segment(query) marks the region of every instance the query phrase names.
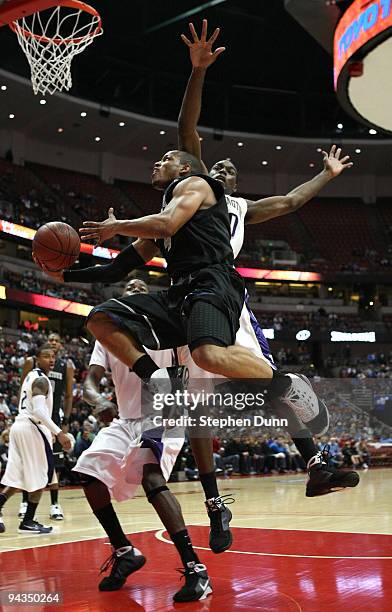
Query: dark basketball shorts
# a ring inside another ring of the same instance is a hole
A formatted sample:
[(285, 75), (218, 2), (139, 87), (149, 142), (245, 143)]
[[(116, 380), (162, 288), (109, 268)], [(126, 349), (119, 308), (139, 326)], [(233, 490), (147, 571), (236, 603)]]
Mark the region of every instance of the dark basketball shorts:
[(62, 447), (60, 443), (56, 439), (53, 445), (54, 466), (56, 471), (58, 471), (64, 467), (64, 452)]
[(138, 342), (148, 348), (158, 350), (174, 348), (188, 344), (191, 350), (202, 344), (214, 344), (220, 346), (229, 346), (234, 344), (244, 299), (244, 282), (241, 276), (232, 268), (226, 265), (216, 264), (182, 277), (177, 278), (167, 291), (148, 294), (140, 294), (110, 299), (92, 310), (87, 320), (99, 311), (105, 313), (120, 327), (129, 331)]

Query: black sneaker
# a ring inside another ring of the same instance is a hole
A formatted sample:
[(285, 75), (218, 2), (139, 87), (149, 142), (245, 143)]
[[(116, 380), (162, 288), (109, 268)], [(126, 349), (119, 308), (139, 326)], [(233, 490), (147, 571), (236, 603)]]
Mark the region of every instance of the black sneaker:
[(192, 562), (188, 563), (188, 567), (183, 570), (179, 570), (185, 578), (185, 584), (173, 597), (174, 602), (184, 602), (202, 600), (212, 593), (212, 586), (207, 573), (207, 569), (205, 565)]
[(112, 566), (112, 568), (109, 576), (104, 577), (102, 581), (99, 584), (99, 591), (114, 591), (120, 589), (125, 583), (128, 576), (142, 567), (146, 563), (146, 559), (139, 550), (132, 546), (127, 546), (114, 550), (110, 557), (106, 560), (100, 569), (100, 573), (105, 572), (108, 568)]
[[(314, 391), (312, 386), (308, 378), (301, 374), (287, 374), (291, 379), (292, 383), (285, 395), (280, 398), (291, 407), (295, 414), (314, 435), (323, 435), (328, 431), (329, 425), (329, 413), (325, 402), (318, 398)], [(317, 416), (314, 415), (317, 409)]]
[(0, 510), (0, 533), (4, 533), (6, 531), (4, 522), (2, 517), (2, 513)]
[(19, 524), (18, 533), (26, 534), (45, 535), (51, 534), (53, 530), (53, 527), (40, 524), (36, 521), (32, 520), (23, 521)]
[(224, 504), (233, 503), (234, 499), (229, 495), (208, 499), (205, 503), (210, 521), (210, 528), (209, 545), (212, 551), (217, 554), (221, 553), (228, 549), (232, 545), (233, 537), (229, 528), (229, 524), (232, 518), (232, 514), (229, 508)]
[(342, 490), (346, 488), (357, 486), (360, 480), (359, 476), (356, 471), (344, 470), (339, 470), (328, 465), (329, 455), (329, 445), (326, 445), (323, 449), (310, 459), (307, 466), (309, 477), (306, 487), (306, 496), (311, 497), (323, 495)]

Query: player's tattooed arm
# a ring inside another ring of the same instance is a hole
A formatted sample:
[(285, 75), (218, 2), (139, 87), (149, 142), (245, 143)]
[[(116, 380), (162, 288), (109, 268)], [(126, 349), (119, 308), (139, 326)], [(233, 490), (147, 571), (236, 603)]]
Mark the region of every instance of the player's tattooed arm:
[(32, 387), (32, 393), (33, 397), (39, 395), (47, 396), (49, 388), (48, 380), (47, 379), (43, 377), (39, 377), (33, 382)]
[(93, 415), (107, 423), (117, 415), (117, 408), (115, 404), (104, 398), (100, 393), (100, 382), (105, 373), (105, 368), (96, 364), (91, 364), (83, 386), (83, 399), (89, 404), (94, 407)]
[[(84, 222), (84, 227), (78, 230), (84, 239), (102, 242), (116, 235), (131, 236), (148, 239), (168, 238), (174, 235), (197, 211), (202, 206), (209, 206), (216, 202), (211, 188), (203, 178), (191, 176), (177, 184), (173, 191), (173, 196), (168, 206), (159, 213), (131, 220), (117, 220), (113, 221), (109, 219), (102, 223), (89, 221)], [(157, 247), (153, 244), (151, 248), (155, 248), (154, 254), (158, 253)]]
[[(217, 27), (211, 37), (207, 39), (208, 22), (204, 19), (200, 39), (192, 23), (189, 24), (192, 40), (188, 39), (184, 34), (180, 36), (189, 49), (190, 57), (192, 65), (192, 72), (185, 91), (178, 120), (178, 148), (195, 156), (201, 161), (201, 151), (200, 138), (197, 130), (197, 126), (200, 117), (202, 98), (202, 94), (206, 70), (226, 48), (220, 47), (212, 52), (212, 47), (218, 36), (220, 29)], [(203, 171), (207, 174), (207, 169), (203, 162)]]
[(248, 208), (245, 220), (245, 224), (252, 224), (261, 223), (273, 218), (294, 212), (313, 198), (333, 179), (337, 177), (346, 169), (351, 168), (353, 165), (348, 155), (341, 158), (341, 149), (333, 145), (329, 153), (322, 151), (324, 168), (320, 173), (307, 182), (297, 187), (284, 196), (275, 196), (254, 201), (247, 200)]
[(47, 378), (39, 377), (32, 383), (32, 395), (33, 411), (36, 418), (54, 434), (64, 450), (71, 450), (71, 441), (54, 422), (50, 417), (46, 405), (46, 399), (49, 389), (49, 382)]

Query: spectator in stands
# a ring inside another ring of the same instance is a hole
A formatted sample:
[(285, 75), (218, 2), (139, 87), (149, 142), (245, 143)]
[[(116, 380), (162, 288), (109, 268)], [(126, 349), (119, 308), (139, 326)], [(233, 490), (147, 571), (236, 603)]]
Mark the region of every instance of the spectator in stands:
[(220, 439), (215, 437), (213, 440), (213, 447), (215, 466), (215, 470), (227, 472), (230, 467), (233, 472), (239, 473), (239, 454), (231, 455), (225, 455), (225, 449), (226, 443), (224, 440), (221, 446)]
[(12, 413), (11, 412), (9, 407), (6, 401), (5, 397), (3, 393), (0, 393), (0, 412), (2, 412), (5, 416), (6, 417), (10, 417)]
[(182, 454), (184, 458), (185, 462), (185, 466), (184, 468), (185, 474), (188, 480), (198, 480), (199, 476), (199, 472), (190, 446), (186, 444), (183, 449)]
[(339, 446), (337, 438), (333, 437), (329, 441), (329, 445), (330, 461), (331, 465), (336, 468), (340, 468), (343, 464), (344, 460), (344, 457)]
[(360, 457), (361, 463), (361, 467), (364, 469), (368, 469), (371, 460), (370, 455), (369, 449), (365, 439), (361, 439), (357, 444), (357, 451)]
[(287, 451), (285, 447), (282, 443), (282, 438), (275, 438), (268, 441), (268, 445), (277, 461), (278, 468), (280, 473), (284, 473), (287, 468)]
[(88, 423), (85, 423), (82, 430), (77, 435), (73, 453), (76, 458), (79, 458), (83, 451), (89, 448), (95, 436), (92, 431), (92, 425)]
[(359, 455), (355, 445), (355, 441), (351, 439), (345, 441), (342, 449), (342, 453), (344, 458), (344, 465), (348, 467), (354, 466), (359, 468), (361, 461), (360, 455)]
[(10, 430), (6, 429), (0, 433), (0, 476), (4, 473), (8, 459), (9, 436), (9, 431)]
[(291, 439), (287, 443), (287, 450), (289, 454), (290, 460), (290, 469), (298, 472), (302, 471), (306, 471), (306, 465), (296, 446)]

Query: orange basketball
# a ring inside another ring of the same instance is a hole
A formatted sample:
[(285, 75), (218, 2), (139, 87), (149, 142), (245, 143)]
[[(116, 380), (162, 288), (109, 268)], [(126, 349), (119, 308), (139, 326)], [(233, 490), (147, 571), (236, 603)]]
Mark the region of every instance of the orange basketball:
[(52, 271), (57, 271), (71, 267), (78, 257), (80, 250), (80, 239), (76, 230), (66, 223), (58, 222), (49, 222), (38, 229), (33, 240), (33, 252), (39, 264), (43, 264)]

